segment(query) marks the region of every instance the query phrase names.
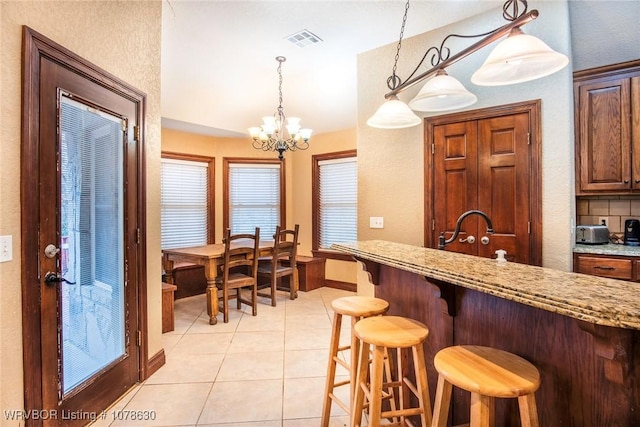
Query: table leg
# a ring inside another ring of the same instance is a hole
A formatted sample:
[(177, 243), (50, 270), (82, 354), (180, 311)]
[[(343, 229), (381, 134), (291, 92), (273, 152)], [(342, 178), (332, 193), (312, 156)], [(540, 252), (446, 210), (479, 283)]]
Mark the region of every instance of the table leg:
[(218, 305), (218, 301), (217, 288), (214, 280), (207, 280), (207, 312), (209, 316), (209, 324), (213, 325), (217, 324), (217, 317), (219, 310)]

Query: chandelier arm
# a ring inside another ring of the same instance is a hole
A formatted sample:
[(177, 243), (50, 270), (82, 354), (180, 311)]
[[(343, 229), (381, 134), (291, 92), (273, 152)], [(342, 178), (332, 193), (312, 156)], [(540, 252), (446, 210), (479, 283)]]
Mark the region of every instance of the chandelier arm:
[(396, 96), (403, 91), (433, 75), (439, 70), (450, 66), (480, 49), (488, 45), (509, 33), (513, 28), (521, 26), (536, 19), (539, 14), (538, 10), (534, 10), (522, 15), (510, 22), (488, 33), (486, 37), (470, 46), (453, 56), (441, 62), (434, 66), (429, 70), (412, 79), (408, 79), (385, 95), (385, 99), (390, 99)]

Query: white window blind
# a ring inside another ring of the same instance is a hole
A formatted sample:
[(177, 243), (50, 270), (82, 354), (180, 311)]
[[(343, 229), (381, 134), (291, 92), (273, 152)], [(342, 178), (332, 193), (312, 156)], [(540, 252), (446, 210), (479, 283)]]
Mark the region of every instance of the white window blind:
[(318, 161), (319, 177), (319, 249), (329, 249), (333, 243), (353, 241), (357, 241), (357, 164), (355, 156), (338, 159)]
[(277, 226), (280, 222), (280, 203), (281, 199), (280, 188), (280, 164), (250, 164), (234, 163), (229, 165), (229, 224), (232, 234), (243, 233), (255, 233), (255, 227), (260, 227), (260, 234), (264, 237), (273, 235)]
[(208, 233), (208, 164), (203, 162), (162, 158), (161, 174), (161, 243), (162, 249), (206, 245)]

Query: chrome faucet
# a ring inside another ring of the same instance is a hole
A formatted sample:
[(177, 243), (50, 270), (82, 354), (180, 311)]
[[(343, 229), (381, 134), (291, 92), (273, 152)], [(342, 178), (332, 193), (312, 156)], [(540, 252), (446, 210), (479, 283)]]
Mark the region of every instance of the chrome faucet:
[(444, 232), (441, 232), (439, 236), (439, 242), (438, 249), (443, 250), (447, 244), (452, 243), (457, 237), (460, 231), (461, 224), (465, 218), (473, 214), (478, 215), (484, 218), (487, 224), (487, 234), (493, 234), (493, 225), (491, 220), (488, 215), (481, 211), (477, 210), (470, 210), (465, 212), (458, 218), (454, 232), (452, 236), (447, 240), (445, 240)]

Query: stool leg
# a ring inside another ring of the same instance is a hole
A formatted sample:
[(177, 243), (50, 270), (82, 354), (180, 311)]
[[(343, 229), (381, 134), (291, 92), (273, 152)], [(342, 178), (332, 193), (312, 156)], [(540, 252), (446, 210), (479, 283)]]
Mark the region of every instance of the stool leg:
[(381, 420), (383, 375), (384, 355), (384, 347), (374, 346), (370, 388), (369, 413), (369, 427), (379, 427)]
[(335, 381), (336, 367), (335, 357), (337, 357), (338, 353), (342, 315), (334, 311), (334, 316), (333, 323), (327, 371), (324, 398), (321, 422), (321, 427), (328, 427), (330, 419), (331, 404), (332, 402), (331, 395), (333, 394)]
[(354, 327), (357, 322), (362, 317), (351, 316), (351, 335), (350, 358), (350, 372), (351, 376), (350, 381), (350, 407), (353, 408), (353, 403), (357, 385), (357, 380), (356, 375), (358, 364), (359, 353), (360, 347), (360, 341), (354, 332)]
[[(356, 370), (356, 389), (351, 414), (351, 427), (360, 427), (360, 426), (364, 404), (364, 397), (367, 378), (367, 374), (369, 366), (369, 359), (370, 345), (362, 341), (359, 352), (359, 358)], [(354, 368), (352, 368), (352, 376), (353, 372)]]
[(518, 397), (518, 402), (520, 411), (521, 423), (522, 427), (538, 427), (539, 425), (535, 395), (533, 393)]
[(494, 424), (494, 398), (488, 396), (480, 395), (476, 393), (471, 393), (471, 412), (470, 427), (492, 427)]
[(433, 416), (432, 427), (446, 427), (447, 423), (452, 391), (452, 384), (447, 381), (441, 374), (438, 379), (434, 405), (434, 412)]
[(419, 405), (422, 410), (421, 417), (422, 426), (427, 427), (431, 425), (432, 419), (432, 414), (429, 394), (426, 368), (425, 364), (424, 351), (423, 346), (421, 343), (413, 347), (413, 351), (414, 367), (416, 379), (416, 383), (418, 394)]

